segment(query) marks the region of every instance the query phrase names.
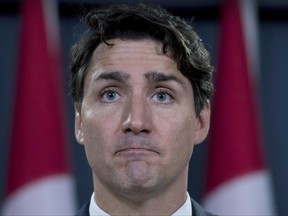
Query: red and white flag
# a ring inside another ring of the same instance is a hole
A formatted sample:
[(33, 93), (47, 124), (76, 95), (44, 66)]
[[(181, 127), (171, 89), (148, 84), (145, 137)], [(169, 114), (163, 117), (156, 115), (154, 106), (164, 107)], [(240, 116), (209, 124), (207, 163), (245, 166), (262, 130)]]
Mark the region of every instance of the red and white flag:
[(64, 90), (62, 80), (62, 74), (60, 56), (60, 40), (57, 19), (57, 6), (55, 0), (23, 0), (21, 7), (21, 37), (19, 53), (17, 80), (16, 86), (13, 122), (9, 161), (7, 187), (7, 191), (1, 215), (73, 215), (75, 212), (75, 200), (73, 180), (69, 164), (67, 147), (68, 141), (66, 133), (64, 111)]
[[(208, 159), (208, 163), (206, 191), (203, 204), (206, 209), (216, 214), (225, 215), (274, 215), (273, 201), (269, 173), (265, 164), (262, 138), (261, 137), (260, 118), (256, 96), (254, 79), (256, 74), (251, 72), (257, 68), (251, 64), (252, 55), (250, 49), (255, 47), (255, 40), (252, 44), (248, 42), (247, 31), (247, 26), (244, 26), (245, 22), (251, 15), (247, 14), (243, 9), (253, 11), (249, 7), (255, 1), (247, 0), (224, 0), (222, 5), (220, 29), (220, 44), (219, 63), (216, 74), (216, 80), (215, 87), (216, 91), (212, 108), (212, 115)], [(252, 19), (249, 24), (256, 23)], [(253, 59), (253, 63), (258, 62)], [(251, 29), (255, 30), (256, 26)]]

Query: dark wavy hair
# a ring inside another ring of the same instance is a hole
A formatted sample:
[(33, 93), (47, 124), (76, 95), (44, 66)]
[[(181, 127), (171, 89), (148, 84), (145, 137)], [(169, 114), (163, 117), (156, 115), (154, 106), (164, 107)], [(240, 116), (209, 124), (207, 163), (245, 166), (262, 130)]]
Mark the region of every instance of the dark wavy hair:
[(100, 43), (105, 43), (108, 45), (113, 46), (108, 40), (117, 38), (122, 39), (140, 40), (143, 39), (152, 39), (161, 42), (163, 53), (170, 51), (181, 73), (189, 79), (193, 88), (196, 114), (200, 113), (206, 103), (211, 99), (213, 92), (213, 87), (212, 76), (213, 68), (210, 63), (210, 57), (201, 40), (190, 24), (179, 17), (171, 14), (166, 10), (158, 6), (140, 4), (138, 5), (114, 5), (99, 9), (92, 10), (83, 18), (89, 28), (82, 36), (78, 42), (72, 47), (71, 60), (70, 94), (75, 102), (81, 106), (83, 98), (84, 81), (88, 72), (87, 70), (93, 53)]

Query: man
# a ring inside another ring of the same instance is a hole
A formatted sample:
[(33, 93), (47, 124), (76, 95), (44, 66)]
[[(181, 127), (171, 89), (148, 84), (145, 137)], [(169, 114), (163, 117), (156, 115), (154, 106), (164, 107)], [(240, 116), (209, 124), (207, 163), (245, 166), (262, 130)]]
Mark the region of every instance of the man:
[(81, 208), (76, 215), (210, 215), (201, 208), (187, 193), (188, 168), (194, 145), (202, 142), (207, 136), (210, 118), (210, 102), (213, 90), (212, 79), (213, 68), (210, 64), (209, 55), (198, 36), (188, 23), (177, 17), (173, 16), (162, 8), (142, 5), (133, 6), (121, 5), (115, 5), (105, 8), (91, 11), (84, 19), (90, 28), (72, 48), (71, 83), (71, 94), (75, 103), (75, 132), (77, 141), (84, 146), (87, 158), (93, 173), (94, 192), (90, 201)]

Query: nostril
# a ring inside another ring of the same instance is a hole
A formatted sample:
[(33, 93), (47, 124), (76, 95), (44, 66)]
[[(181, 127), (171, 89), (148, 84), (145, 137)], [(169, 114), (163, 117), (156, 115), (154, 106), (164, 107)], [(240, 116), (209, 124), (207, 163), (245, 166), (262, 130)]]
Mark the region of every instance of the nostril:
[(148, 130), (142, 130), (130, 129), (131, 128), (127, 129), (124, 131), (122, 131), (126, 134), (130, 133), (135, 135), (144, 134), (148, 134), (151, 132)]
[(129, 128), (128, 128), (123, 131), (126, 133), (132, 132), (133, 131)]

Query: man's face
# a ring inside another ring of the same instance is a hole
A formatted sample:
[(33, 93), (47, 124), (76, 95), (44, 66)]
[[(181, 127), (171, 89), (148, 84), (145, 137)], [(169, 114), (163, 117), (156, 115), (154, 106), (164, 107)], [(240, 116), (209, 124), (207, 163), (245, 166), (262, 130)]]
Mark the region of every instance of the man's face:
[(93, 55), (87, 76), (85, 81), (83, 101), (81, 111), (76, 109), (75, 130), (77, 141), (84, 145), (88, 161), (93, 171), (94, 186), (100, 185), (112, 191), (124, 194), (154, 194), (174, 186), (186, 187), (189, 161), (192, 153), (194, 144), (201, 142), (206, 137), (209, 126), (210, 110), (208, 104), (196, 118), (192, 86), (187, 78), (180, 73), (174, 60), (167, 54), (162, 54), (162, 45), (152, 40), (136, 40), (138, 41), (114, 39), (110, 41), (115, 46), (109, 47), (103, 43), (98, 46)]

